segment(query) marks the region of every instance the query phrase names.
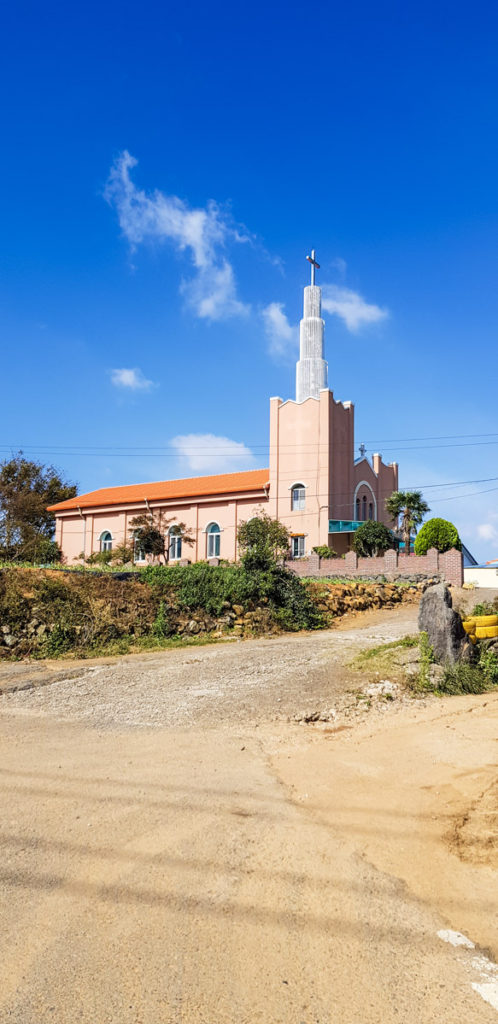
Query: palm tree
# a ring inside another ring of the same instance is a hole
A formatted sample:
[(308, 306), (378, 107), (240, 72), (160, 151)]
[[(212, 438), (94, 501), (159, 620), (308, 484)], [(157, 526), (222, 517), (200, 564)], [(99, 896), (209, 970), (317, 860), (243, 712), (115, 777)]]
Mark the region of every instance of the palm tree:
[(419, 491), (412, 492), (394, 491), (385, 503), (386, 510), (395, 524), (401, 516), (401, 530), (405, 547), (405, 554), (410, 555), (410, 541), (412, 529), (416, 532), (417, 527), (422, 521), (424, 515), (430, 511), (429, 507)]

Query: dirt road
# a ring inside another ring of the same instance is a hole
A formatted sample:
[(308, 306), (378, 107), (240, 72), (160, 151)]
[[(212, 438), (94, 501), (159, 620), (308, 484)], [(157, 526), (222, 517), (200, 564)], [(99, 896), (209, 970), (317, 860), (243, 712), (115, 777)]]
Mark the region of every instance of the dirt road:
[[(0, 1020), (22, 1024), (178, 1024), (370, 1024), (497, 1021), (498, 977), (491, 962), (498, 952), (498, 900), (493, 849), (498, 701), (495, 697), (456, 699), (355, 712), (343, 663), (359, 647), (411, 631), (414, 609), (366, 618), (364, 628), (184, 651), (79, 667), (51, 668), (52, 682), (0, 698), (0, 907)], [(294, 722), (310, 708), (337, 710), (336, 719), (313, 726)], [(457, 929), (482, 948), (452, 944)], [(29, 685), (29, 667), (11, 675)]]

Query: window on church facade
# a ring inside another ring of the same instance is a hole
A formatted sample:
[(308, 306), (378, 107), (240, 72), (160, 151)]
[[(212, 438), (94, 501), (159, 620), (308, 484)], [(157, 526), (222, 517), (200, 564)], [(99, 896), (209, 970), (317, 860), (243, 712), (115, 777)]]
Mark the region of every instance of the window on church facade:
[(216, 523), (211, 523), (207, 529), (207, 558), (220, 557), (220, 539), (221, 533), (219, 525)]
[(356, 500), (356, 521), (360, 521), (360, 500), (358, 497)]
[(291, 510), (304, 510), (305, 506), (305, 489), (304, 485), (300, 484), (296, 484), (292, 487), (291, 494)]
[(146, 557), (145, 552), (142, 547), (136, 533), (133, 535), (134, 553), (134, 562), (141, 562), (146, 561)]
[(291, 544), (292, 556), (294, 558), (300, 558), (305, 556), (305, 539), (304, 535), (297, 535), (292, 537), (292, 546)]
[(367, 509), (367, 499), (365, 495), (363, 495), (362, 504), (362, 520), (365, 521), (367, 517), (366, 513)]
[(168, 536), (169, 544), (168, 542), (169, 561), (179, 560), (182, 555), (182, 540), (180, 528), (177, 525), (173, 525), (168, 532)]
[(369, 508), (368, 515), (369, 519), (372, 520), (373, 518), (373, 504), (371, 501), (369, 504), (368, 510)]
[(104, 531), (100, 536), (100, 552), (112, 551), (112, 534), (108, 531)]

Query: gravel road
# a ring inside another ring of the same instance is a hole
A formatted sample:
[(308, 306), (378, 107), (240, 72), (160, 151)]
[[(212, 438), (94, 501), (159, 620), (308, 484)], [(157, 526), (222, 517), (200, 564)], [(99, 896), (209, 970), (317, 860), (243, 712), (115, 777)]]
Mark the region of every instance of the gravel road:
[(71, 663), (65, 668), (62, 662), (1, 665), (0, 670), (0, 688), (4, 688), (3, 709), (12, 711), (56, 716), (66, 720), (84, 720), (101, 728), (128, 727), (186, 727), (199, 724), (206, 725), (255, 722), (291, 718), (350, 703), (347, 691), (353, 682), (345, 664), (358, 651), (416, 631), (417, 608), (409, 604), (388, 612), (364, 613), (347, 627), (307, 634), (288, 634), (276, 638), (240, 641), (90, 662)]
[[(442, 842), (433, 827), (425, 846), (419, 842), (410, 815), (421, 825), (437, 816), (440, 764), (446, 772), (442, 784), (468, 787), (456, 807), (460, 816), (492, 757), (495, 734), (482, 698), (473, 701), (465, 746), (457, 739), (447, 748), (448, 701), (400, 708), (382, 702), (383, 716), (365, 712), (360, 722), (323, 727), (297, 725), (294, 719), (309, 708), (332, 708), (350, 700), (347, 662), (358, 649), (414, 631), (415, 608), (359, 617), (354, 626), (323, 633), (198, 648), (89, 664), (2, 667), (1, 687), (30, 686), (0, 697), (0, 1021), (13, 1024), (340, 1024), (495, 1024), (493, 964), (482, 950), (456, 946), (442, 939), (467, 920), (458, 901), (441, 909), (436, 893), (416, 895), (405, 865), (417, 860), (421, 879), (428, 876)], [(465, 863), (456, 890), (473, 900), (474, 865)], [(471, 939), (478, 942), (484, 875), (477, 884)], [(432, 747), (424, 748), (425, 716), (431, 715)], [(418, 798), (423, 789), (431, 791), (418, 815)], [(451, 776), (445, 763), (455, 758)]]

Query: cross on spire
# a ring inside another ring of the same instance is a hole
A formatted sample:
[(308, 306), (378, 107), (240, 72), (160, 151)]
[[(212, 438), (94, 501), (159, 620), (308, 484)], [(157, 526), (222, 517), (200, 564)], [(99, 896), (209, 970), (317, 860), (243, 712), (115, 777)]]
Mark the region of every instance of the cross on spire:
[(311, 263), (311, 285), (314, 286), (315, 284), (315, 269), (320, 268), (320, 264), (316, 261), (316, 253), (314, 249), (311, 252), (311, 256), (307, 254), (306, 259)]

